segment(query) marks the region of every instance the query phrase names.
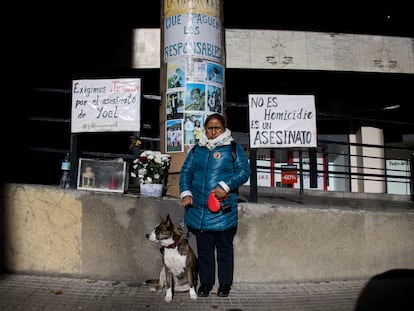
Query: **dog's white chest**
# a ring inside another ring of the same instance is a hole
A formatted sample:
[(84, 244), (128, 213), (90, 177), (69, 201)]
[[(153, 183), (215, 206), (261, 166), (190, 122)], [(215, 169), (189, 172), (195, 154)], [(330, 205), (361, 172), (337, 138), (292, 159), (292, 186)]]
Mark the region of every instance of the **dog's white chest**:
[(176, 248), (172, 249), (166, 248), (164, 250), (164, 262), (165, 264), (170, 270), (174, 275), (178, 275), (185, 271), (187, 257), (186, 255), (182, 255), (178, 252)]

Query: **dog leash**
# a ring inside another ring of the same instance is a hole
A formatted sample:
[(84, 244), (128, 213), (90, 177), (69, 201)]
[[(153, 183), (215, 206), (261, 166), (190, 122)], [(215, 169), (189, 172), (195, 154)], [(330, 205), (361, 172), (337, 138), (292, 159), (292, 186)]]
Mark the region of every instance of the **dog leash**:
[(184, 235), (187, 240), (189, 240), (190, 236), (190, 232), (188, 228), (188, 226), (186, 226), (183, 222), (181, 223), (180, 224), (180, 229), (183, 233), (184, 227), (186, 227), (186, 231), (185, 235)]

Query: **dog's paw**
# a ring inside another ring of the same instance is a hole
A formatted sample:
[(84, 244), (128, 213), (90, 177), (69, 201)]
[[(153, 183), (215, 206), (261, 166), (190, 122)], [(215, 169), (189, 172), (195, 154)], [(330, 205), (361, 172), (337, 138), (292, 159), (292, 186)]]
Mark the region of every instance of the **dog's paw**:
[(152, 287), (149, 289), (150, 290), (148, 291), (153, 293), (157, 291), (157, 288), (156, 287)]
[(169, 302), (167, 303), (171, 302), (173, 297), (172, 296), (172, 288), (168, 288), (165, 296), (165, 302)]
[(194, 287), (191, 287), (189, 291), (190, 295), (190, 298), (194, 300), (195, 300), (199, 297), (198, 296), (195, 291)]

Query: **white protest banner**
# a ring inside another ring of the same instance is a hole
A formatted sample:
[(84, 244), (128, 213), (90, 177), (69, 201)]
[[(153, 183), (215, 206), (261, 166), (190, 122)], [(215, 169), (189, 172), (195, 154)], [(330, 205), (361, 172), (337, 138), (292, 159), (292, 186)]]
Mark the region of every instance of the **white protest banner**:
[(249, 118), (250, 148), (301, 147), (317, 147), (317, 141), (315, 99), (313, 95), (249, 95)]
[(210, 8), (203, 10), (197, 1), (197, 9), (186, 14), (180, 9), (181, 5), (188, 6), (186, 2), (180, 3), (178, 2), (168, 6), (168, 0), (165, 9), (166, 13), (164, 19), (164, 48), (163, 53), (165, 63), (175, 58), (194, 57), (216, 61), (220, 61), (223, 53), (220, 40), (221, 34), (221, 23), (217, 13), (217, 9), (214, 5)]
[(72, 85), (72, 108), (71, 129), (72, 133), (87, 132), (109, 132), (132, 131), (140, 131), (140, 110), (141, 80), (137, 78), (126, 78), (124, 79), (107, 79), (85, 80), (73, 80)]

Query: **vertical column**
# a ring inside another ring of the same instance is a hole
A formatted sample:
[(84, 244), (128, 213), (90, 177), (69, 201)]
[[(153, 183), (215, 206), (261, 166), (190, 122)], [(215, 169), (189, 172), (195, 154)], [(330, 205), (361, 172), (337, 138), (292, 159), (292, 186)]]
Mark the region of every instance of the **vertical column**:
[[(385, 170), (384, 149), (377, 147), (362, 147), (363, 163), (363, 170), (364, 174), (376, 174), (381, 175), (385, 174)], [(369, 144), (373, 145), (384, 146), (384, 138), (382, 129), (368, 126), (362, 126), (360, 130), (361, 132), (362, 144)], [(385, 193), (385, 178), (381, 177), (371, 177), (367, 176), (364, 180), (364, 186), (363, 191), (367, 193)]]
[(171, 154), (171, 162), (167, 194), (179, 196), (179, 173), (187, 152), (198, 140), (202, 134), (204, 121), (207, 115), (215, 112), (224, 113), (223, 105), (225, 98), (224, 76), (225, 66), (225, 50), (223, 20), (223, 1), (213, 0), (198, 1), (194, 0), (181, 1), (171, 0), (161, 0), (161, 44), (160, 89), (162, 97), (162, 102), (160, 112), (160, 151)]
[[(352, 191), (354, 192), (377, 193), (385, 193), (385, 177), (369, 176), (371, 174), (381, 175), (385, 174), (384, 149), (379, 147), (359, 146), (358, 147), (351, 149), (351, 154), (356, 154), (356, 159), (351, 158), (351, 167), (357, 167), (355, 171), (362, 174), (358, 182), (353, 184)], [(357, 143), (365, 145), (374, 145), (383, 146), (384, 142), (383, 129), (366, 126), (361, 126), (357, 134), (354, 139)]]

